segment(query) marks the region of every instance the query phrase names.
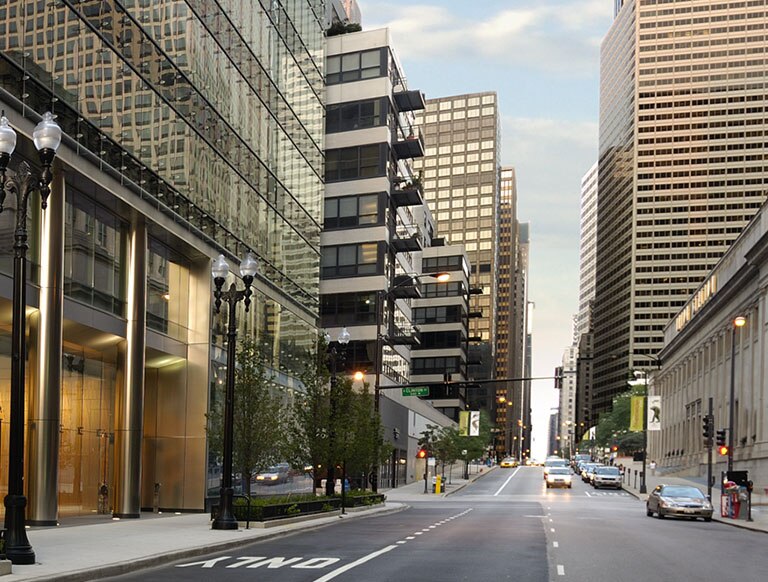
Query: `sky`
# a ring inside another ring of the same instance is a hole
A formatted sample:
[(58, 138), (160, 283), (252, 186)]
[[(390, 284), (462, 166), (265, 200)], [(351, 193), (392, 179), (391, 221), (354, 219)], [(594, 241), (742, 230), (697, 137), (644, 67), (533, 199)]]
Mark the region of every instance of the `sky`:
[[(578, 312), (580, 191), (581, 179), (598, 157), (599, 48), (613, 18), (613, 0), (358, 0), (364, 31), (387, 26), (391, 30), (394, 49), (403, 65), (409, 88), (422, 90), (428, 98), (484, 91), (497, 91), (502, 125), (501, 164), (516, 168), (518, 199), (518, 220), (531, 224), (529, 298), (535, 304), (532, 321), (533, 376), (551, 376), (573, 338), (573, 316)], [(533, 434), (532, 457), (543, 458), (546, 453), (549, 415), (558, 402), (552, 379), (532, 382)]]

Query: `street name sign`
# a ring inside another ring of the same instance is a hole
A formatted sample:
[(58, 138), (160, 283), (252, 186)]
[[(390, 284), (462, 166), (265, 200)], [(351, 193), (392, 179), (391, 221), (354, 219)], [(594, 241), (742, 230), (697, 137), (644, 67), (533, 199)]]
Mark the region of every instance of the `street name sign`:
[(402, 387), (402, 396), (429, 396), (429, 387), (425, 386), (421, 386), (419, 387)]

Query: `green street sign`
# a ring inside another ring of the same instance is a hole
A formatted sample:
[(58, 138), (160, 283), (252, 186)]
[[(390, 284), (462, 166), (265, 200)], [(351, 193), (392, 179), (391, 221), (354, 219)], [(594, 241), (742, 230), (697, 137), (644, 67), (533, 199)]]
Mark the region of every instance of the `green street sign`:
[(402, 388), (402, 396), (429, 396), (429, 387), (425, 386), (420, 387), (406, 387)]

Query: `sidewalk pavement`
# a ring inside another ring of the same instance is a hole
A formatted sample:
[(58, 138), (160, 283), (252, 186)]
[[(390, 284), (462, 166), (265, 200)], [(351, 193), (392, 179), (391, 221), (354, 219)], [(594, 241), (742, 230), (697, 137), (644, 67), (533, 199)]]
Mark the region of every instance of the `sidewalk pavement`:
[[(707, 490), (706, 476), (676, 476), (672, 473), (662, 474), (661, 470), (651, 471), (647, 466), (646, 483), (646, 493), (642, 495), (639, 491), (641, 483), (642, 462), (624, 462), (625, 472), (623, 489), (644, 502), (648, 498), (648, 494), (659, 484), (672, 484), (691, 485), (697, 487), (706, 494)], [(713, 520), (734, 526), (768, 533), (768, 505), (753, 505), (751, 511), (752, 521), (748, 521), (744, 518), (747, 512), (746, 502), (741, 505), (740, 520), (721, 516), (720, 501), (721, 497), (720, 484), (716, 482), (712, 489), (712, 502), (714, 507)]]
[(432, 500), (449, 495), (490, 471), (485, 468), (482, 473), (473, 473), (468, 480), (453, 476), (447, 490), (438, 496), (431, 493), (423, 494), (423, 480), (393, 489), (379, 489), (388, 496), (385, 504), (369, 508), (349, 509), (343, 517), (337, 512), (316, 517), (310, 516), (268, 524), (264, 527), (256, 523), (251, 523), (251, 529), (225, 530), (211, 530), (210, 514), (143, 513), (140, 519), (114, 520), (107, 516), (63, 518), (60, 527), (30, 528), (27, 533), (38, 563), (31, 565), (13, 565), (11, 574), (0, 576), (0, 582), (10, 582), (40, 580), (74, 582), (92, 580), (133, 572), (179, 560), (237, 548), (254, 542), (326, 526), (344, 519), (357, 519), (396, 512), (408, 507), (408, 502)]

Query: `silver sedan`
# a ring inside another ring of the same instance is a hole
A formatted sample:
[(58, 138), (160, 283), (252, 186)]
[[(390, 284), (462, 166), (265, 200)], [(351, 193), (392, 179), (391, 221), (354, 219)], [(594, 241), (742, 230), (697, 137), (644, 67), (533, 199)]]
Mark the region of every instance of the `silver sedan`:
[(693, 518), (701, 517), (706, 521), (711, 521), (713, 512), (713, 506), (701, 490), (693, 486), (681, 485), (667, 485), (663, 484), (657, 486), (649, 495), (646, 505), (646, 512), (649, 517), (656, 513), (658, 518), (663, 518), (668, 515)]

